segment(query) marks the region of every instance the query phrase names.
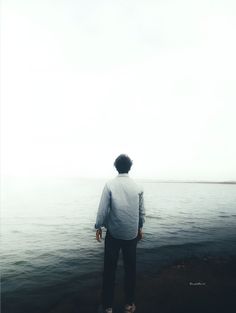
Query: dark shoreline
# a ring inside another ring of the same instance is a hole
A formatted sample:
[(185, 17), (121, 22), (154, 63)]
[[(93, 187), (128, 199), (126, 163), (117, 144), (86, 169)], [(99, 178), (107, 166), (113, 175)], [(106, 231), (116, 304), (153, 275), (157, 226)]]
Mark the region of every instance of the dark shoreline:
[[(236, 302), (235, 292), (236, 288), (236, 255), (224, 257), (209, 256), (207, 257), (197, 257), (179, 260), (170, 265), (164, 266), (158, 269), (153, 268), (152, 271), (137, 272), (136, 302), (137, 308), (136, 313), (199, 313), (231, 313), (235, 312)], [(101, 292), (101, 272), (85, 274), (81, 283), (79, 293), (63, 299), (47, 313), (97, 313), (100, 302)], [(117, 270), (114, 305), (113, 313), (122, 313), (123, 299), (123, 269), (121, 265)]]

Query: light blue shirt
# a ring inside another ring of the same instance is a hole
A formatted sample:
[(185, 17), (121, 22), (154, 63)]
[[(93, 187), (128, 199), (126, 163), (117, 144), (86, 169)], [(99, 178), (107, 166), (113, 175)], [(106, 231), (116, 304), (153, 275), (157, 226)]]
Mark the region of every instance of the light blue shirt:
[(105, 185), (101, 197), (98, 209), (95, 228), (98, 229), (104, 226), (111, 234), (114, 238), (126, 240), (134, 239), (138, 234), (138, 228), (142, 228), (145, 221), (145, 212), (143, 194), (143, 189), (127, 174), (118, 174), (116, 177), (110, 180)]

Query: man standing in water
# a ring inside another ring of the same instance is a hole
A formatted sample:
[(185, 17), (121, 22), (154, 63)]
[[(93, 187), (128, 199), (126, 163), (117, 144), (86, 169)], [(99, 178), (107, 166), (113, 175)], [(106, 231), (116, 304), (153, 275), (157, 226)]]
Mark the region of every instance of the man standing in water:
[(143, 238), (142, 228), (145, 221), (145, 213), (143, 197), (143, 190), (136, 184), (134, 180), (130, 178), (128, 173), (132, 165), (132, 161), (126, 154), (121, 154), (115, 160), (114, 165), (119, 174), (114, 178), (108, 181), (105, 185), (102, 194), (97, 214), (96, 224), (95, 225), (97, 241), (101, 242), (103, 225), (107, 230), (105, 239), (104, 264), (102, 294), (102, 304), (104, 313), (112, 313), (113, 299), (115, 283), (115, 277), (120, 248), (122, 250), (124, 269), (125, 273), (124, 280), (125, 302), (124, 313), (130, 313), (134, 312), (136, 308), (135, 304), (136, 266), (136, 250), (137, 242)]

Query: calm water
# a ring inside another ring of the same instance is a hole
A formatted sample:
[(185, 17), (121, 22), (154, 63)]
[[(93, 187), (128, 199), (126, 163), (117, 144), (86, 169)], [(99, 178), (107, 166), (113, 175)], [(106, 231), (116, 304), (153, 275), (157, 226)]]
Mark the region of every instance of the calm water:
[[(94, 225), (99, 201), (105, 180), (99, 180), (68, 178), (53, 179), (9, 180), (3, 182), (1, 220), (1, 256), (3, 311), (8, 313), (29, 312), (49, 312), (54, 303), (60, 298), (87, 287), (93, 280), (91, 273), (102, 273), (104, 240), (99, 244), (95, 239)], [(144, 226), (145, 237), (138, 245), (138, 271), (150, 270), (153, 266), (157, 267), (171, 262), (179, 258), (210, 254), (225, 255), (236, 255), (236, 185), (220, 184), (162, 183), (139, 181), (145, 191), (146, 222)], [(122, 265), (121, 257), (118, 266)]]

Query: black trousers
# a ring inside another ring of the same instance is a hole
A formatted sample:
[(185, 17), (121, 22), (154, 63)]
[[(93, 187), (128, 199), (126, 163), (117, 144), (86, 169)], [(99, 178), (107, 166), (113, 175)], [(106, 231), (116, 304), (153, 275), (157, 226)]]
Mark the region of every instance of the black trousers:
[(135, 296), (136, 274), (136, 251), (138, 236), (131, 240), (127, 240), (117, 239), (113, 237), (107, 229), (105, 240), (104, 263), (103, 277), (102, 296), (102, 304), (104, 309), (113, 306), (113, 302), (115, 282), (115, 278), (117, 265), (119, 254), (120, 249), (122, 250), (124, 269), (124, 281), (125, 303), (128, 304), (133, 304)]

